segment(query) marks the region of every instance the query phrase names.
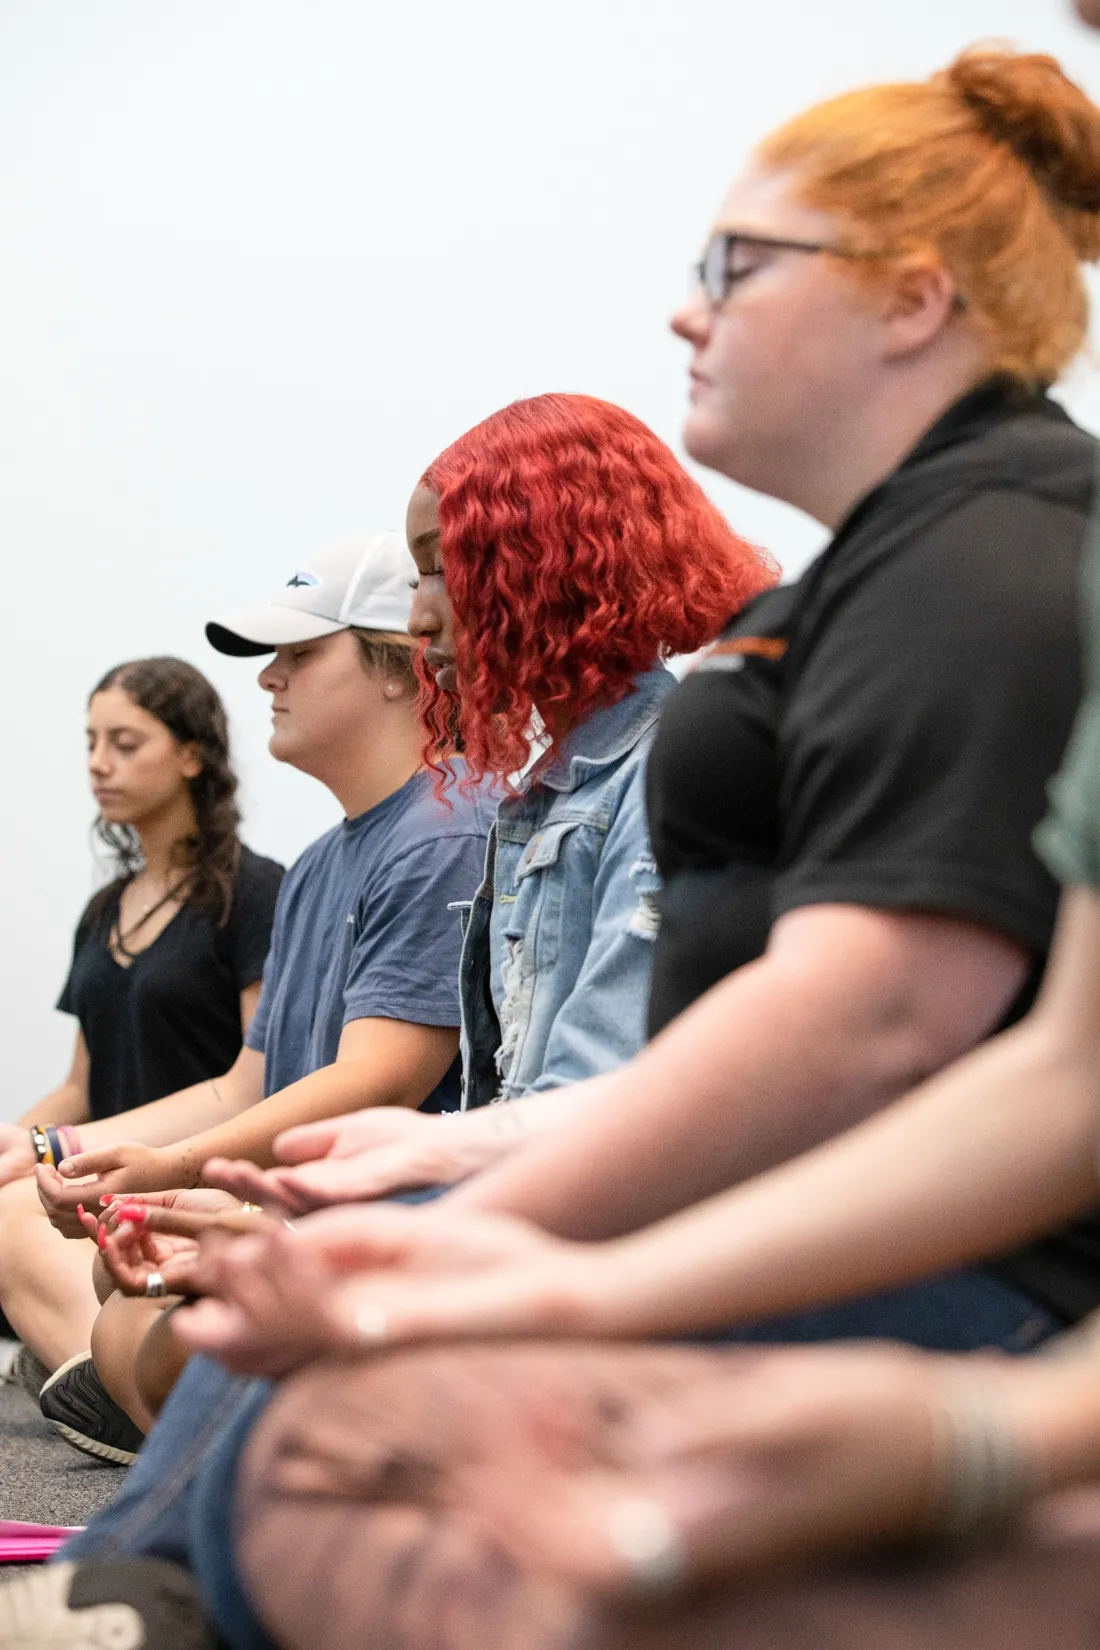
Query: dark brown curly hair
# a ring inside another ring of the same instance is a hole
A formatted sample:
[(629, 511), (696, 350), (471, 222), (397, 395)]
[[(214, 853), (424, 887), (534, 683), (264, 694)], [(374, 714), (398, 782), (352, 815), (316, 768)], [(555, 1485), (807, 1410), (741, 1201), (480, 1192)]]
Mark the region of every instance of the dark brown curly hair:
[[(197, 827), (193, 835), (177, 844), (182, 869), (191, 869), (183, 895), (187, 903), (210, 913), (220, 927), (228, 921), (239, 860), (237, 780), (231, 765), (227, 719), (218, 693), (201, 673), (187, 662), (167, 656), (126, 662), (105, 673), (88, 698), (115, 686), (126, 692), (140, 708), (160, 721), (178, 742), (197, 746), (203, 764), (198, 775), (188, 781)], [(93, 913), (101, 912), (142, 865), (141, 843), (133, 826), (109, 824), (100, 814), (95, 823), (94, 834), (110, 849), (116, 875), (93, 901)]]

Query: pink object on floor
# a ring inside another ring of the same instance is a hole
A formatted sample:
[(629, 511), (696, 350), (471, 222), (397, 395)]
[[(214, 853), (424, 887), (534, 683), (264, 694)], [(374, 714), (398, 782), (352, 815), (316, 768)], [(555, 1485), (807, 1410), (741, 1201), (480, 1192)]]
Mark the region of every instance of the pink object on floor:
[(61, 1527), (0, 1519), (0, 1563), (25, 1563), (49, 1559), (80, 1527)]

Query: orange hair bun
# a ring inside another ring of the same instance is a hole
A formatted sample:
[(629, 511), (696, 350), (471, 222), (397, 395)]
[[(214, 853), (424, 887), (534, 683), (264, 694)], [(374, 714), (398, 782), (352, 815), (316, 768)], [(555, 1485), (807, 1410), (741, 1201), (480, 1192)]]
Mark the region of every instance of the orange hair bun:
[(1068, 78), (1053, 56), (1041, 54), (1017, 54), (1005, 48), (976, 46), (964, 52), (942, 75), (991, 138), (1006, 145), (1026, 166), (1048, 197), (1078, 255), (1088, 262), (1100, 257), (1100, 111), (1080, 87)]
[[(770, 169), (791, 174), (794, 193), (806, 204), (836, 215), (855, 245), (889, 256), (934, 249), (965, 300), (968, 322), (986, 334), (989, 368), (1031, 384), (1053, 384), (1080, 349), (1087, 331), (1089, 305), (1080, 265), (1100, 258), (1100, 111), (1051, 57), (987, 44), (975, 46), (925, 81), (889, 83), (860, 88), (805, 110), (770, 135), (757, 147), (757, 160)], [(852, 278), (876, 280), (876, 264), (851, 265)]]

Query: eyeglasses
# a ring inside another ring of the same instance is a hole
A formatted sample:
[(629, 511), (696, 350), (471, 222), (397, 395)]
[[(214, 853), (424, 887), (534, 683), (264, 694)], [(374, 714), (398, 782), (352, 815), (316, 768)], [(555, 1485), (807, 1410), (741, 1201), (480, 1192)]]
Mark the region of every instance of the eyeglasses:
[(753, 257), (754, 251), (791, 251), (809, 254), (825, 254), (852, 259), (874, 259), (890, 255), (881, 252), (858, 250), (841, 245), (776, 238), (748, 233), (720, 231), (714, 234), (707, 245), (702, 258), (693, 268), (694, 282), (702, 291), (709, 308), (719, 310), (740, 280), (753, 273), (760, 265)]

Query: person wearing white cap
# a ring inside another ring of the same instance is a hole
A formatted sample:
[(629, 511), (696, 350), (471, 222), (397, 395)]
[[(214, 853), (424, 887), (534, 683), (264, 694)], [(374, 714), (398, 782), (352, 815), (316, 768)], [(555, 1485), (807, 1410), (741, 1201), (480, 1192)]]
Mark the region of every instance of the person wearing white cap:
[[(296, 569), (269, 603), (209, 622), (207, 637), (222, 652), (242, 656), (271, 654), (258, 679), (273, 701), (272, 754), (325, 783), (347, 817), (305, 851), (286, 877), (278, 903), (259, 1007), (240, 1055), (224, 1075), (82, 1130), (81, 1153), (64, 1164), (66, 1177), (98, 1175), (97, 1183), (73, 1187), (56, 1170), (41, 1179), (40, 1195), (60, 1233), (84, 1238), (76, 1203), (93, 1208), (100, 1194), (195, 1187), (208, 1158), (231, 1155), (270, 1164), (272, 1141), (288, 1126), (380, 1104), (440, 1111), (459, 1104), (458, 997), (460, 926), (450, 905), (470, 898), (478, 886), (493, 807), (487, 784), (458, 789), (440, 803), (420, 757), (425, 734), (417, 710), (413, 642), (407, 631), (413, 566), (402, 534), (378, 533), (341, 541)], [(72, 1443), (99, 1454), (114, 1410), (85, 1351), (92, 1272), (87, 1243), (65, 1243), (43, 1223), (42, 1239), (17, 1277), (9, 1275), (0, 1254), (0, 1298), (66, 1294), (75, 1327), (74, 1361), (43, 1393), (44, 1412)], [(92, 1344), (117, 1396), (142, 1427), (150, 1418), (133, 1381), (135, 1351), (159, 1307), (113, 1298), (97, 1324)]]
[(309, 566), (294, 570), (283, 588), (270, 602), (214, 620), (206, 625), (207, 638), (216, 649), (229, 655), (248, 656), (265, 654), (282, 645), (310, 642), (346, 629), (359, 628), (396, 637), (402, 646), (410, 646), (407, 630), (411, 601), (409, 552), (404, 536), (393, 531), (347, 538), (314, 555)]

